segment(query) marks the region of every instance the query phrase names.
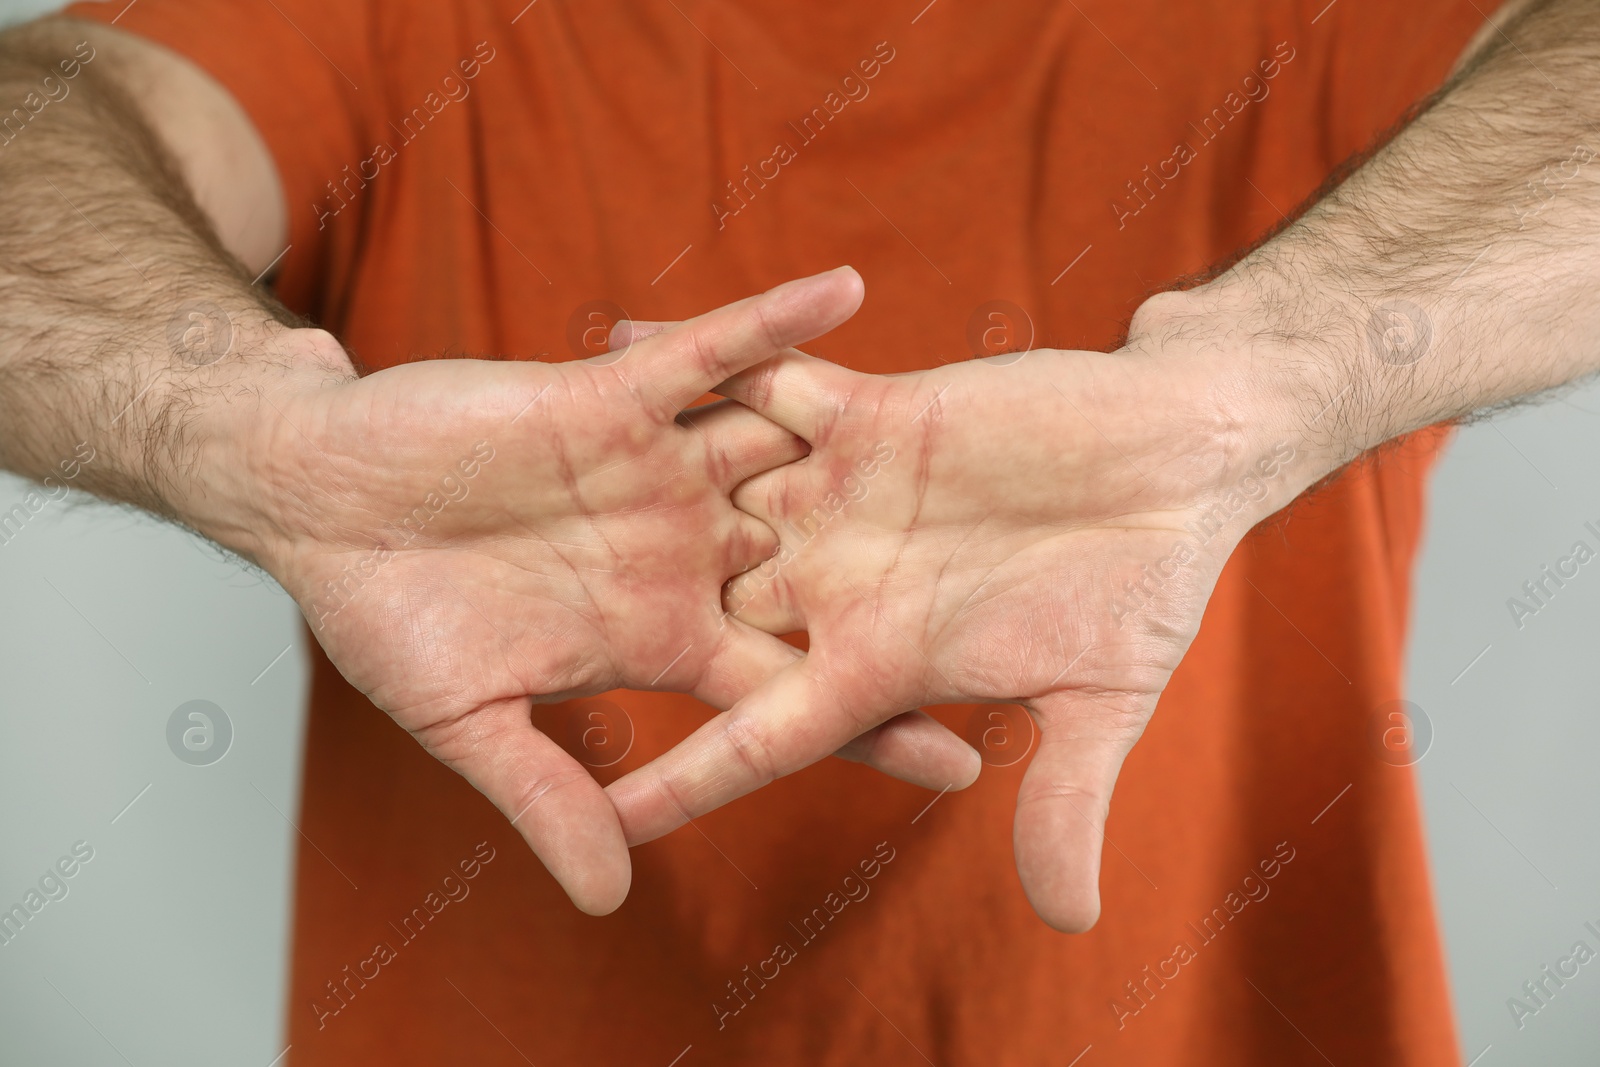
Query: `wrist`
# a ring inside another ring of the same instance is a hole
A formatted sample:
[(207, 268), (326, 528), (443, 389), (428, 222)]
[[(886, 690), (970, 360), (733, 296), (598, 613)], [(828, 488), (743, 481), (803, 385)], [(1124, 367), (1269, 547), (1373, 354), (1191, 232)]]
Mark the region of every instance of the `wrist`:
[(214, 364), (196, 369), (194, 380), (181, 384), (192, 397), (191, 419), (172, 451), (185, 462), (158, 490), (173, 517), (232, 552), (273, 572), (277, 548), (293, 538), (288, 524), (296, 509), (296, 493), (304, 489), (282, 476), (286, 451), (299, 456), (305, 447), (304, 428), (290, 424), (282, 412), (292, 397), (354, 380), (356, 373), (347, 354), (332, 336), (317, 329), (295, 329), (269, 319), (257, 323), (240, 323), (232, 349)]
[(1428, 347), (1428, 316), (1397, 301), (1364, 310), (1360, 300), (1296, 285), (1279, 272), (1241, 266), (1196, 289), (1155, 294), (1139, 308), (1130, 327), (1129, 346), (1174, 355), (1197, 368), (1211, 395), (1227, 405), (1240, 426), (1243, 442), (1224, 478), (1235, 482), (1273, 470), (1255, 519), (1265, 518), (1369, 448), (1415, 427), (1404, 418), (1418, 357)]
[(1178, 387), (1191, 402), (1218, 413), (1212, 421), (1232, 427), (1229, 446), (1212, 448), (1218, 460), (1206, 469), (1205, 483), (1197, 485), (1195, 508), (1212, 518), (1207, 531), (1225, 516), (1235, 542), (1256, 524), (1278, 511), (1351, 458), (1341, 424), (1335, 417), (1341, 406), (1335, 399), (1343, 388), (1337, 362), (1321, 351), (1312, 351), (1261, 326), (1257, 298), (1241, 288), (1212, 285), (1196, 289), (1155, 294), (1139, 307), (1130, 326), (1128, 349), (1156, 355), (1169, 363), (1164, 373), (1180, 375)]

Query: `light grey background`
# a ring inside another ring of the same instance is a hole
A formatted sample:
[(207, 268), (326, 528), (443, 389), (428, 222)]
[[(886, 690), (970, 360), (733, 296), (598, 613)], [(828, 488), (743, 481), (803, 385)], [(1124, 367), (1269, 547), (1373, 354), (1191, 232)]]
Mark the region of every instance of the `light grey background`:
[(1507, 1002), (1581, 940), (1600, 951), (1600, 939), (1584, 930), (1585, 921), (1600, 927), (1600, 773), (1600, 558), (1587, 564), (1519, 628), (1507, 602), (1562, 557), (1580, 540), (1600, 551), (1600, 537), (1584, 528), (1587, 521), (1600, 530), (1600, 388), (1591, 385), (1564, 398), (1465, 429), (1451, 447), (1434, 482), (1408, 661), (1409, 695), (1433, 721), (1434, 745), (1418, 765), (1439, 904), (1465, 1057), (1482, 1056), (1478, 1067), (1592, 1065), (1600, 1061), (1600, 959), (1588, 964), (1518, 1029)]
[[(306, 669), (296, 611), (283, 592), (178, 531), (74, 496), (45, 508), (0, 555), (0, 910), (9, 907), (79, 840), (95, 849), (62, 900), (51, 902), (0, 955), (0, 1062), (38, 1064), (269, 1067), (282, 1052), (287, 941)], [(1505, 603), (1581, 538), (1600, 549), (1584, 522), (1600, 523), (1600, 387), (1462, 432), (1435, 479), (1409, 659), (1410, 694), (1433, 721), (1434, 745), (1419, 765), (1430, 847), (1466, 1059), (1483, 1067), (1588, 1065), (1597, 1061), (1600, 961), (1589, 964), (1519, 1029), (1506, 1002), (1581, 939), (1600, 947), (1583, 922), (1600, 923), (1600, 860), (1593, 821), (1599, 808), (1600, 560), (1590, 563), (1519, 629)], [(212, 766), (186, 766), (167, 749), (165, 723), (177, 705), (202, 698), (222, 706), (235, 728), (231, 751)], [(22, 498), (26, 484), (0, 475), (0, 513)], [(28, 0), (0, 0), (0, 20), (50, 6)]]

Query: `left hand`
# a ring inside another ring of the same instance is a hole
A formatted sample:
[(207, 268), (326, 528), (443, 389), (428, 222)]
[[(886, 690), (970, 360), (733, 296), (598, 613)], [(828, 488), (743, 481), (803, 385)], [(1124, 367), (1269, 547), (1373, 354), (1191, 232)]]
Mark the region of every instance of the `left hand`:
[(734, 503), (777, 529), (782, 545), (776, 558), (728, 583), (724, 603), (738, 619), (770, 632), (808, 631), (811, 651), (664, 756), (609, 786), (631, 844), (651, 839), (698, 815), (823, 757), (874, 724), (921, 705), (971, 701), (1021, 703), (1041, 726), (1041, 743), (1021, 786), (1013, 838), (1019, 874), (1035, 910), (1059, 930), (1084, 930), (1097, 920), (1101, 841), (1115, 777), (1196, 632), (1216, 578), (1242, 535), (1312, 481), (1287, 437), (1266, 432), (1240, 409), (1245, 368), (1216, 356), (1169, 356), (1138, 336), (1114, 354), (1044, 350), (890, 377), (861, 374), (792, 350), (735, 377), (718, 389), (810, 442), (809, 457), (755, 476), (735, 489)]
[[(621, 905), (631, 881), (630, 860), (618, 814), (591, 774), (529, 719), (534, 705), (623, 687), (686, 692), (722, 709), (800, 657), (784, 642), (723, 615), (720, 592), (726, 579), (772, 554), (778, 543), (773, 531), (729, 502), (729, 490), (751, 474), (805, 454), (801, 441), (730, 401), (684, 410), (720, 380), (846, 321), (860, 301), (860, 280), (850, 272), (828, 272), (725, 306), (641, 343), (622, 357), (551, 364), (530, 361), (420, 360), (344, 381), (302, 377), (260, 394), (262, 403), (232, 405), (239, 463), (216, 462), (224, 477), (201, 483), (252, 507), (228, 514), (229, 526), (251, 538), (243, 547), (299, 601), (329, 659), (352, 685), (496, 803), (582, 910), (601, 915)], [(958, 773), (977, 760), (972, 750), (930, 718), (906, 716), (854, 744), (864, 761), (915, 780)], [(343, 350), (321, 330), (280, 330), (263, 343), (259, 364), (290, 348), (333, 364)]]

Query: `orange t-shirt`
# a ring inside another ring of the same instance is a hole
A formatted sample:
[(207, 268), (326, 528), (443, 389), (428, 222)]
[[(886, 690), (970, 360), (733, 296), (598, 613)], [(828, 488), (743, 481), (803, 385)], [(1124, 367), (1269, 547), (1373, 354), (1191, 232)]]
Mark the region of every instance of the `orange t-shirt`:
[[(302, 809), (290, 1018), (293, 1064), (1122, 1064), (1458, 1064), (1412, 776), (1373, 741), (1374, 715), (1401, 692), (1401, 653), (1424, 475), (1441, 437), (1431, 433), (1344, 477), (1248, 537), (1221, 578), (1196, 641), (1123, 773), (1108, 826), (1100, 925), (1081, 937), (1052, 933), (1027, 907), (1011, 858), (1011, 823), (1029, 725), (1015, 716), (974, 788), (941, 797), (831, 759), (635, 851), (633, 892), (612, 917), (578, 914), (491, 805), (416, 745), (316, 655)], [(233, 92), (267, 138), (287, 190), (293, 234), (277, 290), (334, 332), (371, 368), (442, 356), (568, 359), (595, 339), (590, 312), (676, 319), (820, 269), (850, 262), (868, 283), (863, 311), (811, 349), (855, 369), (891, 373), (963, 358), (990, 344), (1109, 348), (1142, 297), (1256, 239), (1441, 79), (1483, 19), (1471, 0), (1234, 0), (1203, 3), (914, 0), (897, 4), (614, 0), (140, 0), (118, 24), (187, 54)], [(616, 693), (632, 748), (597, 775), (608, 781), (666, 749), (710, 714), (687, 696)], [(935, 710), (960, 731), (998, 730), (967, 707)], [(539, 714), (569, 744), (575, 710)], [(74, 13), (109, 21), (125, 1), (74, 7)]]

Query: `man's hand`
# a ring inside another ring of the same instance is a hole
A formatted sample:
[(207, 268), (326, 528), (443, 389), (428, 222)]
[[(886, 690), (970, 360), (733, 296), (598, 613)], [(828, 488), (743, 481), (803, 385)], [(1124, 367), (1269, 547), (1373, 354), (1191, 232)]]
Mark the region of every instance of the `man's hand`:
[(840, 737), (913, 704), (961, 699), (1023, 702), (1043, 724), (1043, 742), (1023, 782), (1014, 841), (1023, 884), (1043, 917), (1064, 930), (1094, 922), (1100, 833), (1115, 774), (1195, 632), (1214, 581), (1235, 543), (1251, 525), (1357, 455), (1403, 433), (1550, 390), (1600, 368), (1594, 290), (1600, 271), (1600, 186), (1595, 179), (1600, 13), (1581, 0), (1541, 0), (1505, 28), (1404, 131), (1286, 229), (1205, 286), (1145, 302), (1120, 353), (1040, 352), (879, 380), (793, 355), (738, 378), (723, 390), (813, 442), (812, 456), (741, 486), (735, 502), (778, 527), (787, 561), (734, 583), (729, 594), (742, 619), (776, 630), (809, 629), (812, 652), (667, 756), (610, 786), (631, 840), (639, 841), (816, 758)]
[[(601, 914), (621, 904), (631, 878), (622, 829), (609, 799), (581, 765), (531, 725), (531, 704), (622, 688), (684, 691), (723, 709), (800, 655), (778, 639), (723, 615), (720, 590), (727, 579), (769, 558), (778, 544), (769, 526), (733, 508), (728, 492), (753, 474), (804, 454), (803, 442), (748, 410), (727, 402), (682, 412), (718, 381), (840, 323), (860, 302), (860, 280), (851, 272), (835, 272), (787, 285), (703, 316), (616, 354), (571, 364), (426, 360), (331, 384), (260, 391), (258, 430), (242, 452), (258, 507), (232, 527), (242, 546), (297, 599), (332, 661), (349, 681), (485, 794), (508, 816), (582, 909)], [(972, 752), (931, 720), (921, 719), (874, 746), (876, 765), (910, 776), (948, 774)], [(299, 340), (332, 345), (327, 335), (296, 330)]]
[[(799, 654), (778, 640), (722, 618), (721, 582), (777, 547), (773, 533), (726, 501), (733, 483), (804, 450), (789, 434), (734, 406), (679, 413), (722, 377), (849, 317), (861, 297), (854, 275), (823, 276), (723, 310), (623, 356), (568, 366), (454, 361), (406, 365), (359, 380), (348, 356), (328, 333), (304, 328), (251, 281), (283, 251), (282, 191), (263, 144), (232, 97), (187, 61), (115, 30), (50, 19), (0, 35), (0, 85), (19, 99), (46, 78), (75, 80), (73, 105), (50, 108), (0, 160), (0, 179), (16, 208), (0, 239), (0, 468), (140, 506), (190, 527), (267, 570), (297, 597), (337, 667), (505, 809), (584, 909), (611, 910), (628, 889), (628, 860), (616, 814), (597, 785), (529, 723), (530, 702), (624, 686), (687, 689), (722, 707)], [(908, 717), (858, 740), (843, 753), (917, 781), (947, 781), (975, 758), (970, 749), (927, 717)]]
[(1043, 739), (1021, 785), (1014, 846), (1024, 887), (1040, 915), (1060, 930), (1085, 930), (1098, 916), (1097, 879), (1103, 829), (1115, 776), (1195, 634), (1214, 581), (1241, 535), (1316, 477), (1294, 465), (1296, 440), (1263, 432), (1268, 423), (1239, 407), (1245, 378), (1225, 366), (1146, 351), (1138, 339), (1117, 353), (1037, 351), (894, 377), (867, 376), (794, 352), (737, 376), (719, 389), (809, 441), (808, 458), (757, 476), (735, 490), (735, 504), (776, 528), (784, 544), (775, 559), (729, 583), (725, 602), (736, 618), (774, 633), (807, 630), (811, 652), (667, 755), (610, 786), (631, 841), (643, 841), (815, 760), (877, 722), (920, 705), (965, 701), (1021, 703), (1037, 718)]

